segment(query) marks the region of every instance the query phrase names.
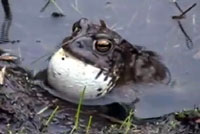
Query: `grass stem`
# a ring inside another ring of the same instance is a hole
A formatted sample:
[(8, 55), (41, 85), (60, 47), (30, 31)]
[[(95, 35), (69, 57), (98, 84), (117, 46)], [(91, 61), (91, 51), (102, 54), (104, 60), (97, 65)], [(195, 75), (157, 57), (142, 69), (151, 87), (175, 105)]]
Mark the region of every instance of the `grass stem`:
[(94, 117), (90, 116), (89, 119), (88, 124), (86, 130), (86, 134), (90, 134), (89, 133), (91, 127), (92, 119)]
[(51, 121), (55, 115), (59, 108), (59, 106), (56, 106), (56, 107), (52, 113), (51, 114), (47, 121), (45, 122), (45, 126), (48, 126)]
[(85, 93), (85, 91), (86, 87), (84, 87), (83, 91), (81, 93), (79, 102), (77, 110), (75, 117), (75, 124), (70, 133), (71, 134), (73, 134), (74, 131), (77, 130), (77, 129), (79, 125), (79, 121), (81, 109), (82, 104)]
[(124, 134), (128, 134), (129, 131), (132, 125), (132, 122), (134, 114), (133, 110), (132, 109), (129, 113), (129, 114), (126, 118), (121, 125), (119, 129), (125, 128), (125, 130)]

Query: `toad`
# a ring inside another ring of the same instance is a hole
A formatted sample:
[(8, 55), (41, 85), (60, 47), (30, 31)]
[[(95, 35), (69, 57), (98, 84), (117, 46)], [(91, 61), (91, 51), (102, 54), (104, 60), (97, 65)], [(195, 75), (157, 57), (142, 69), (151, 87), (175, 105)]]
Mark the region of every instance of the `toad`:
[(73, 24), (72, 30), (72, 34), (63, 40), (61, 48), (52, 55), (50, 59), (47, 71), (47, 81), (51, 88), (46, 88), (50, 93), (60, 98), (74, 103), (78, 103), (80, 98), (80, 94), (85, 90), (83, 105), (104, 105), (116, 102), (131, 103), (137, 98), (134, 88), (136, 85), (145, 84), (154, 84), (167, 82), (165, 81), (169, 79), (169, 72), (166, 66), (161, 62), (157, 53), (150, 50), (147, 50), (143, 47), (135, 45), (130, 43), (114, 31), (108, 28), (103, 20), (100, 20), (100, 24), (95, 24), (85, 18), (83, 18)]

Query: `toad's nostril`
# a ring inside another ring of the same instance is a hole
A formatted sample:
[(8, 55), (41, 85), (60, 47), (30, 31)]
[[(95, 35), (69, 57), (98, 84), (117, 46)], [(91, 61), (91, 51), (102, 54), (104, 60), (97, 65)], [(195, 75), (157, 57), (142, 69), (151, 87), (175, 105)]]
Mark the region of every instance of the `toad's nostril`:
[(84, 48), (84, 47), (80, 41), (79, 42), (78, 40), (77, 45), (79, 48)]

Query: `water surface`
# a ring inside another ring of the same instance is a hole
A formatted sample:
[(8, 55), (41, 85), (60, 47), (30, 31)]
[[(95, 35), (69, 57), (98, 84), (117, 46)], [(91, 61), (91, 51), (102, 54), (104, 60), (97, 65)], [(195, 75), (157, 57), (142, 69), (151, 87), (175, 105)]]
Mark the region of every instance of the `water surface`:
[[(156, 51), (161, 55), (163, 61), (169, 69), (172, 75), (172, 79), (171, 86), (154, 89), (145, 89), (141, 97), (140, 101), (136, 106), (137, 116), (144, 117), (149, 117), (162, 115), (171, 112), (194, 107), (194, 105), (199, 105), (200, 101), (200, 44), (199, 46), (200, 38), (200, 1), (196, 0), (181, 0), (177, 1), (183, 10), (186, 9), (194, 3), (198, 3), (196, 7), (186, 14), (186, 18), (181, 21), (185, 29), (193, 41), (194, 45), (193, 49), (188, 49), (186, 45), (185, 38), (176, 21), (171, 19), (171, 16), (181, 14), (172, 1), (173, 0), (133, 0), (135, 1), (127, 0), (77, 0), (56, 0), (57, 4), (61, 7), (66, 17), (55, 18), (51, 17), (51, 13), (58, 10), (51, 4), (47, 7), (45, 11), (41, 13), (40, 10), (46, 2), (46, 0), (24, 0), (16, 1), (12, 0), (10, 3), (13, 14), (13, 21), (11, 27), (9, 36), (11, 40), (20, 40), (20, 43), (10, 44), (3, 44), (1, 47), (19, 55), (22, 59), (22, 66), (32, 70), (36, 72), (46, 67), (47, 63), (48, 62), (43, 59), (37, 62), (33, 62), (42, 56), (43, 56), (52, 52), (60, 43), (65, 36), (70, 34), (72, 24), (83, 16), (97, 23), (101, 19), (105, 20), (108, 26), (120, 33), (123, 37), (132, 43), (144, 46), (149, 49)], [(0, 9), (0, 21), (2, 24), (3, 16), (3, 12), (1, 7)]]

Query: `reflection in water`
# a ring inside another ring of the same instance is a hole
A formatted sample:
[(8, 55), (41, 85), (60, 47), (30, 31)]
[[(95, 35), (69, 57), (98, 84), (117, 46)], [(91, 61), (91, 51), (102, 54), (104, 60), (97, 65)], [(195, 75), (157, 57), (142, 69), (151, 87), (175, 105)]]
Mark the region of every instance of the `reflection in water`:
[(8, 0), (1, 0), (1, 1), (3, 8), (5, 16), (4, 19), (0, 32), (0, 44), (6, 42), (10, 41), (9, 40), (8, 36), (9, 36), (8, 34), (12, 20), (12, 14), (10, 8), (10, 6)]
[[(187, 15), (181, 22), (185, 30), (193, 41), (194, 47), (190, 50), (185, 47), (185, 39), (180, 29), (175, 20), (172, 19), (172, 16), (180, 13), (178, 10), (170, 0), (161, 1), (149, 0), (136, 0), (132, 1), (128, 0), (118, 1), (110, 0), (108, 5), (105, 1), (100, 1), (88, 0), (84, 1), (80, 0), (76, 0), (78, 7), (78, 12), (74, 7), (74, 0), (64, 1), (56, 1), (66, 15), (65, 17), (59, 18), (52, 18), (51, 14), (56, 8), (50, 5), (43, 13), (40, 12), (41, 6), (45, 4), (44, 1), (38, 0), (21, 0), (20, 2), (16, 1), (12, 1), (12, 9), (15, 19), (12, 24), (12, 28), (10, 32), (10, 37), (13, 39), (20, 39), (19, 47), (23, 58), (23, 66), (28, 67), (37, 71), (46, 67), (48, 61), (42, 61), (34, 65), (30, 65), (33, 61), (44, 55), (59, 45), (64, 38), (71, 33), (71, 25), (77, 20), (84, 17), (97, 22), (100, 18), (104, 20), (108, 23), (108, 26), (114, 26), (118, 33), (122, 35), (126, 39), (133, 44), (136, 44), (144, 46), (151, 50), (158, 52), (162, 56), (163, 60), (169, 69), (172, 75), (173, 86), (151, 89), (143, 89), (140, 101), (136, 106), (138, 116), (156, 116), (185, 108), (190, 108), (195, 105), (199, 105), (200, 99), (199, 90), (200, 92), (200, 62), (199, 58), (200, 45), (198, 45), (200, 41), (200, 16), (199, 12), (200, 8), (200, 0), (183, 0), (179, 1), (179, 5), (183, 10), (188, 8), (191, 4), (198, 3)], [(0, 18), (4, 15), (0, 12)]]

